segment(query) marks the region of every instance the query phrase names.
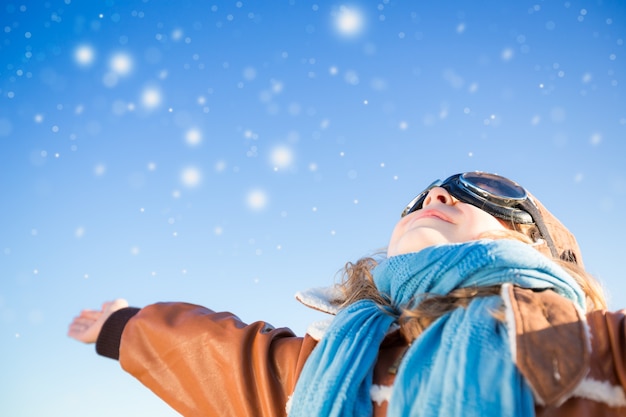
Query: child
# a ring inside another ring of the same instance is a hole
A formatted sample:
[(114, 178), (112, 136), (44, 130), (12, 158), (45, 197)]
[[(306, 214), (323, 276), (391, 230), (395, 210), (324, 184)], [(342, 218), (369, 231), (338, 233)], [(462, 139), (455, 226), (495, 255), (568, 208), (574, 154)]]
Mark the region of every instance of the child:
[(578, 245), (567, 229), (533, 197), (515, 182), (494, 174), (469, 171), (432, 184), (408, 205), (392, 234), (385, 259), (364, 258), (346, 266), (344, 282), (336, 287), (297, 294), (300, 302), (335, 315), (326, 325), (313, 326), (302, 339), (286, 328), (276, 329), (262, 321), (247, 325), (231, 314), (183, 303), (159, 303), (141, 309), (129, 308), (123, 299), (103, 304), (102, 310), (85, 310), (70, 324), (69, 335), (79, 341), (94, 343), (99, 354), (119, 360), (123, 367), (184, 416), (512, 416), (563, 416), (567, 415), (626, 416), (626, 382), (624, 313), (607, 313), (604, 298), (596, 282), (584, 271)]

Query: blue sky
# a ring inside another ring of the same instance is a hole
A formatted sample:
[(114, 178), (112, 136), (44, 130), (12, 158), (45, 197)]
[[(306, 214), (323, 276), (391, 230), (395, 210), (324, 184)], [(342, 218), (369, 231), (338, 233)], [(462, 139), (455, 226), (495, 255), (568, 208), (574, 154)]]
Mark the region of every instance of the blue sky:
[(384, 247), (405, 203), (435, 179), (470, 169), (497, 172), (525, 185), (577, 235), (587, 269), (605, 284), (612, 310), (626, 306), (622, 261), (626, 226), (621, 214), (626, 202), (626, 126), (625, 67), (626, 7), (622, 1), (460, 1), (438, 2), (388, 1), (371, 2), (241, 1), (9, 1), (0, 9), (0, 375), (0, 414), (14, 416), (173, 416), (177, 414), (123, 372), (115, 362), (96, 356), (93, 349), (66, 338), (67, 323), (83, 308), (97, 308), (103, 301), (123, 296), (135, 307), (158, 301), (186, 301), (236, 313), (247, 322), (262, 319), (302, 334), (309, 322), (323, 318), (298, 304), (292, 296), (300, 289), (334, 283), (343, 264)]

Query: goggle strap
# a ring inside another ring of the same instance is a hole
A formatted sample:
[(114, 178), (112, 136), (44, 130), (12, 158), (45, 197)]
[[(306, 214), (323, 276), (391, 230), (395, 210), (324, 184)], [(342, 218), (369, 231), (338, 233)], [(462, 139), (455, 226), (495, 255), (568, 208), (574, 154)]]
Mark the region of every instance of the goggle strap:
[(530, 201), (532, 203), (527, 205), (525, 208), (531, 215), (542, 237), (546, 242), (549, 248), (551, 253), (554, 258), (559, 258), (559, 255), (553, 240), (552, 239), (547, 227), (543, 221), (543, 217), (535, 205)]

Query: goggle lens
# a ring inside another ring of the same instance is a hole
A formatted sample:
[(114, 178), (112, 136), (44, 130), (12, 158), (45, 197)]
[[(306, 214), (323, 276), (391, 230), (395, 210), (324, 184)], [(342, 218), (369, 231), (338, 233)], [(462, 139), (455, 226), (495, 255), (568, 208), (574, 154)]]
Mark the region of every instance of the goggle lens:
[(525, 189), (516, 183), (504, 177), (498, 175), (480, 172), (470, 172), (462, 174), (459, 178), (461, 183), (466, 187), (470, 189), (474, 192), (492, 201), (497, 201), (508, 205), (512, 203), (515, 204), (520, 202), (526, 200), (527, 196)]

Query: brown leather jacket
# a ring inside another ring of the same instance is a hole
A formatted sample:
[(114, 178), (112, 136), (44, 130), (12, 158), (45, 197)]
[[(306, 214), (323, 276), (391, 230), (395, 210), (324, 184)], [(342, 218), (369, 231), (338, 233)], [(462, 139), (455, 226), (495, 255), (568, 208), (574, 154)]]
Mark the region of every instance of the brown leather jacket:
[[(287, 416), (286, 405), (305, 362), (317, 341), (308, 333), (301, 339), (285, 328), (276, 329), (264, 322), (245, 324), (232, 314), (214, 312), (204, 307), (180, 303), (160, 303), (140, 309), (126, 309), (118, 311), (105, 323), (97, 345), (98, 353), (120, 360), (121, 366), (184, 416)], [(509, 287), (502, 290), (509, 328), (515, 327), (514, 343), (517, 364), (531, 386), (535, 395), (537, 416), (626, 416), (626, 330), (625, 311), (613, 313), (595, 311), (583, 316), (572, 304), (550, 291), (537, 292)], [(396, 368), (407, 345), (396, 331), (389, 334), (382, 344), (374, 374), (374, 384), (382, 388), (374, 406), (374, 416), (386, 416), (385, 388), (392, 385)]]

